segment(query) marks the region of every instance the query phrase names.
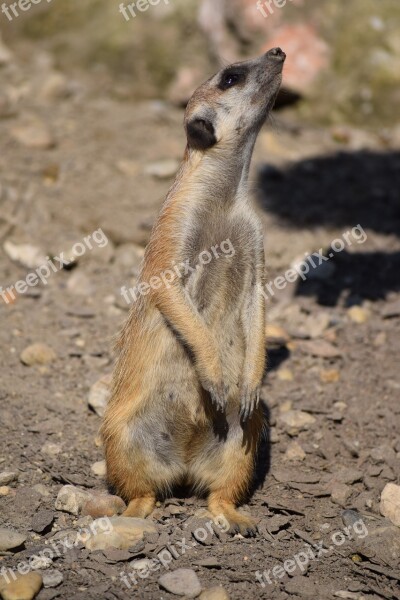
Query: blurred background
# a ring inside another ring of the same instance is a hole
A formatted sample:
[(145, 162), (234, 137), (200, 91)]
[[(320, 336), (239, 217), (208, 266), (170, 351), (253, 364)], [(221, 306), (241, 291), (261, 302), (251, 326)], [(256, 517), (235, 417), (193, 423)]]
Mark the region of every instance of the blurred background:
[[(286, 502), (297, 527), (314, 533), (325, 518), (338, 529), (343, 508), (366, 511), (379, 518), (380, 493), (388, 482), (398, 481), (400, 447), (398, 439), (400, 381), (398, 371), (400, 321), (400, 2), (395, 0), (172, 0), (134, 3), (105, 0), (43, 0), (35, 4), (20, 0), (23, 5), (4, 2), (0, 12), (0, 284), (4, 289), (23, 279), (48, 257), (68, 255), (72, 246), (100, 227), (110, 242), (77, 258), (71, 266), (51, 275), (46, 285), (31, 286), (25, 293), (0, 298), (0, 361), (2, 365), (0, 396), (0, 464), (19, 475), (0, 497), (0, 520), (26, 531), (37, 506), (52, 510), (61, 482), (96, 487), (105, 486), (91, 466), (103, 458), (97, 431), (106, 400), (113, 361), (112, 341), (129, 311), (120, 288), (134, 286), (152, 226), (184, 153), (185, 139), (182, 125), (185, 106), (193, 90), (222, 66), (280, 45), (288, 56), (276, 109), (259, 136), (251, 173), (252, 190), (264, 227), (269, 282), (319, 249), (328, 256), (332, 242), (359, 224), (366, 233), (366, 242), (347, 245), (329, 261), (276, 293), (268, 300), (269, 371), (262, 392), (271, 412), (271, 474), (267, 479), (267, 494), (254, 496), (252, 510), (261, 518)], [(382, 596), (370, 590), (368, 576), (357, 574), (354, 564), (336, 556), (314, 567), (316, 581), (333, 580), (338, 591), (347, 576), (372, 598), (395, 598), (395, 578), (380, 574)], [(386, 538), (367, 537), (372, 549), (352, 547), (361, 561), (371, 555), (380, 567), (398, 566), (400, 542), (391, 529)], [(298, 549), (287, 520), (280, 513), (274, 534), (281, 541), (275, 555), (290, 556)], [(58, 588), (63, 598), (90, 580), (87, 570), (71, 572), (68, 562), (58, 562), (69, 588)], [(239, 597), (247, 597), (248, 582), (229, 579), (223, 569), (218, 579)], [(339, 464), (354, 470), (321, 492), (317, 479), (335, 473)], [(252, 567), (264, 569), (271, 539), (267, 537), (259, 555), (252, 555)], [(55, 512), (57, 527), (71, 527), (71, 516)], [(92, 597), (103, 597), (111, 579), (98, 572), (104, 590)], [(231, 543), (233, 560), (241, 564), (243, 551)], [(149, 598), (156, 597), (157, 583), (148, 583)], [(326, 589), (314, 597), (331, 598)], [(179, 518), (166, 512), (172, 523)]]

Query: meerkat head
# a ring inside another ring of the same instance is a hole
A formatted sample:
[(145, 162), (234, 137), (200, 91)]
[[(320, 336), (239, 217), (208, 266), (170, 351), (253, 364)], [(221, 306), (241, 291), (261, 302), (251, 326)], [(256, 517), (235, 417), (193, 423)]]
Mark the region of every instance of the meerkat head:
[(285, 53), (279, 48), (274, 48), (262, 56), (256, 59), (233, 64), (225, 68), (212, 77), (195, 91), (188, 105), (185, 116), (185, 126), (189, 149), (204, 151), (214, 147), (231, 147), (236, 148), (250, 138), (255, 138), (273, 105), (279, 90), (281, 82), (283, 65), (286, 57)]

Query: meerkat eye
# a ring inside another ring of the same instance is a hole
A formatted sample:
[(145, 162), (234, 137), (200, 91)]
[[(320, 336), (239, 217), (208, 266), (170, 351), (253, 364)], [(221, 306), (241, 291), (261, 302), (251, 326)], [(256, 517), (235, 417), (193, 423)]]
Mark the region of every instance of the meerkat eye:
[(226, 90), (235, 86), (241, 83), (245, 80), (245, 73), (238, 71), (228, 71), (223, 74), (219, 86), (220, 90)]

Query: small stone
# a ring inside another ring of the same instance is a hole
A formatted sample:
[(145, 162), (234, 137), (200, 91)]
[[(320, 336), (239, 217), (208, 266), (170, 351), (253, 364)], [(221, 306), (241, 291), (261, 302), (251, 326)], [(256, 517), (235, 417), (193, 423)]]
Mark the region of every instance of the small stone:
[(45, 444), (41, 448), (40, 452), (49, 456), (55, 456), (59, 455), (62, 451), (62, 446), (59, 444), (49, 442)]
[(34, 119), (30, 119), (25, 123), (14, 127), (11, 131), (11, 136), (22, 145), (28, 148), (40, 150), (46, 150), (55, 146), (55, 140), (46, 123), (36, 118)]
[(146, 167), (145, 172), (146, 175), (149, 175), (157, 179), (167, 179), (171, 178), (175, 176), (179, 168), (179, 161), (172, 159), (165, 159), (167, 160), (158, 161), (150, 164)]
[(55, 515), (54, 515), (53, 511), (49, 510), (40, 510), (33, 516), (32, 521), (32, 530), (38, 533), (42, 533), (49, 529), (53, 523)]
[(380, 510), (381, 514), (389, 519), (392, 523), (398, 527), (400, 527), (400, 486), (392, 483), (387, 483), (381, 494), (380, 506)]
[(10, 529), (4, 528), (0, 528), (0, 552), (12, 550), (19, 547), (23, 545), (27, 538), (27, 536), (16, 531)]
[(302, 351), (306, 353), (315, 357), (319, 357), (328, 359), (333, 358), (342, 357), (342, 352), (326, 340), (313, 340), (311, 341), (307, 341), (302, 343), (300, 347)]
[(121, 173), (129, 177), (136, 177), (140, 172), (140, 165), (137, 161), (124, 159), (120, 159), (122, 160), (117, 161), (116, 166), (117, 170)]
[(229, 600), (229, 596), (226, 590), (219, 586), (217, 586), (203, 591), (199, 596), (200, 600)]
[(323, 383), (335, 383), (339, 381), (340, 379), (340, 374), (338, 370), (336, 369), (328, 369), (326, 370), (322, 370), (320, 373), (320, 378)]
[(20, 264), (24, 267), (30, 269), (34, 269), (46, 263), (47, 259), (45, 253), (38, 247), (31, 244), (16, 244), (9, 240), (8, 240), (3, 244), (3, 249), (11, 260)]
[(271, 324), (267, 324), (265, 331), (266, 338), (267, 344), (275, 346), (284, 347), (290, 341), (290, 337), (288, 333), (281, 327), (277, 325)]
[(18, 473), (5, 471), (0, 473), (0, 486), (6, 486), (11, 483), (17, 480), (18, 478)]
[(41, 496), (46, 497), (51, 496), (50, 491), (45, 485), (41, 484), (36, 484), (33, 486), (33, 490), (34, 490), (40, 494)]
[(5, 65), (9, 63), (12, 59), (12, 53), (4, 43), (1, 38), (1, 33), (0, 36), (0, 65)]
[(56, 587), (62, 583), (64, 578), (62, 573), (59, 570), (55, 569), (45, 571), (42, 575), (43, 581), (43, 586), (46, 588), (52, 588)]
[(46, 101), (55, 101), (67, 97), (69, 94), (69, 89), (66, 77), (61, 73), (57, 72), (53, 72), (48, 75), (44, 81), (38, 95), (41, 100)]
[(352, 307), (348, 309), (347, 313), (350, 319), (354, 322), (358, 324), (362, 324), (366, 322), (370, 317), (370, 312), (366, 309), (360, 306), (352, 306)]
[(88, 404), (94, 411), (98, 416), (103, 417), (105, 412), (106, 407), (110, 396), (111, 390), (112, 375), (105, 375), (94, 384), (91, 388), (89, 393)]
[(77, 270), (71, 274), (67, 282), (67, 287), (68, 291), (75, 295), (80, 296), (91, 296), (93, 293), (93, 287), (89, 279), (83, 272)]
[(32, 600), (39, 592), (42, 586), (42, 576), (36, 572), (31, 572), (24, 575), (16, 574), (16, 580), (11, 580), (9, 584), (4, 577), (0, 577), (0, 592), (3, 600)]
[(277, 377), (279, 381), (284, 381), (289, 382), (294, 380), (294, 376), (291, 370), (286, 368), (280, 368), (277, 372)]
[(284, 458), (291, 461), (304, 460), (306, 457), (306, 453), (297, 441), (292, 441), (289, 445), (285, 453)]
[(67, 512), (71, 514), (78, 515), (81, 513), (82, 508), (89, 498), (89, 494), (86, 490), (82, 490), (74, 486), (71, 485), (67, 485), (62, 487), (58, 494), (55, 504), (55, 508), (60, 511)]
[(56, 360), (57, 356), (53, 349), (47, 345), (42, 343), (35, 343), (25, 348), (22, 352), (20, 356), (21, 362), (27, 366), (42, 365), (46, 365), (51, 363)]
[(104, 460), (95, 463), (91, 466), (91, 470), (96, 476), (101, 477), (105, 477), (106, 475), (106, 464)]
[(292, 410), (282, 414), (278, 418), (279, 422), (281, 423), (289, 435), (297, 435), (300, 431), (305, 430), (312, 426), (316, 421), (315, 417), (305, 412), (296, 410)]
[(194, 570), (181, 568), (181, 569), (167, 573), (160, 577), (159, 582), (160, 586), (171, 593), (180, 596), (184, 596), (188, 598), (196, 598), (201, 593), (202, 589), (200, 582)]
[(347, 502), (351, 495), (352, 491), (348, 485), (339, 483), (333, 486), (331, 493), (331, 498), (334, 503), (338, 504), (343, 507), (345, 506)]
[(400, 316), (400, 300), (396, 300), (388, 303), (383, 307), (382, 314), (383, 318), (387, 319), (396, 317)]
[(7, 486), (1, 486), (0, 489), (0, 496), (6, 496), (10, 494), (11, 488)]
[(89, 538), (85, 543), (86, 548), (91, 551), (102, 550), (109, 548), (115, 548), (125, 550), (133, 546), (139, 541), (143, 540), (144, 534), (148, 534), (157, 533), (157, 529), (151, 521), (143, 519), (126, 517), (113, 517), (108, 520), (109, 531), (102, 531), (100, 526), (102, 519), (93, 522), (92, 527), (93, 531), (99, 532)]
[(105, 517), (111, 517), (115, 515), (119, 515), (125, 511), (126, 506), (123, 500), (117, 496), (109, 494), (103, 494), (96, 492), (89, 493), (87, 499), (82, 506), (81, 510), (81, 514), (85, 516), (90, 516), (94, 518)]

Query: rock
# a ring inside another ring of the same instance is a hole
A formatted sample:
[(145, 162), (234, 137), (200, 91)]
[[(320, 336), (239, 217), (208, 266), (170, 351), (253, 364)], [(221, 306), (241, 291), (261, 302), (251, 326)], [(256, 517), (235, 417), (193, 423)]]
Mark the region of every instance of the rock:
[(0, 552), (12, 550), (19, 547), (23, 545), (27, 538), (27, 536), (16, 531), (10, 529), (4, 528), (0, 528)]
[(16, 574), (16, 580), (11, 580), (9, 584), (4, 577), (0, 577), (0, 592), (3, 600), (32, 600), (39, 592), (42, 586), (42, 576), (36, 572), (31, 572), (25, 575)]
[(305, 353), (311, 355), (315, 357), (319, 357), (328, 359), (333, 358), (337, 358), (342, 356), (342, 352), (326, 340), (313, 340), (304, 342), (300, 346), (301, 350)]
[(321, 593), (316, 582), (309, 577), (301, 576), (300, 575), (291, 578), (285, 585), (285, 591), (290, 595), (299, 596), (303, 598), (309, 598), (311, 599), (327, 597), (325, 594)]
[(82, 512), (82, 508), (89, 499), (90, 495), (86, 490), (82, 490), (71, 485), (66, 485), (61, 488), (58, 494), (55, 504), (55, 508), (60, 511), (67, 512), (71, 514), (78, 515)]
[(320, 380), (324, 383), (335, 383), (339, 381), (340, 379), (340, 372), (336, 369), (329, 369), (325, 370), (320, 371)]
[(343, 507), (347, 504), (352, 492), (351, 488), (345, 484), (337, 483), (332, 488), (331, 495), (331, 499), (334, 503), (338, 504)]
[(289, 445), (284, 455), (284, 458), (291, 461), (303, 460), (307, 457), (305, 452), (298, 442), (294, 441), (292, 441)]
[(315, 417), (305, 412), (296, 410), (292, 410), (279, 415), (278, 419), (280, 423), (284, 428), (289, 435), (297, 435), (300, 431), (305, 430), (312, 426), (316, 421)]
[[(125, 550), (135, 545), (137, 542), (142, 540), (145, 533), (148, 534), (157, 533), (157, 529), (151, 521), (143, 519), (126, 517), (113, 517), (109, 519), (109, 524), (111, 528), (111, 532), (101, 532), (89, 538), (85, 544), (86, 548), (92, 551), (99, 550), (104, 550), (108, 548), (115, 548)], [(97, 520), (92, 525), (93, 530), (97, 531), (96, 526)]]
[(370, 317), (371, 316), (370, 311), (360, 306), (354, 306), (350, 307), (347, 312), (348, 315), (350, 319), (354, 322), (358, 324), (362, 324), (366, 322)]
[(10, 494), (11, 488), (7, 486), (1, 486), (0, 489), (0, 496), (6, 496)]
[(91, 466), (91, 470), (96, 476), (101, 477), (105, 477), (106, 475), (106, 464), (104, 460), (95, 463)]
[(54, 443), (50, 442), (46, 442), (42, 447), (40, 451), (42, 453), (53, 457), (59, 455), (62, 451), (62, 446), (59, 444)]
[(389, 519), (396, 526), (400, 527), (400, 486), (392, 483), (387, 483), (381, 494), (380, 506), (380, 510), (381, 514)]
[(45, 253), (38, 247), (31, 244), (16, 244), (9, 240), (8, 240), (3, 244), (3, 249), (11, 260), (20, 264), (25, 268), (34, 269), (47, 263), (47, 259)]
[(67, 288), (69, 292), (78, 296), (91, 296), (94, 290), (92, 285), (88, 277), (81, 271), (77, 270), (71, 274), (67, 282)]
[(22, 145), (30, 149), (45, 150), (55, 147), (55, 140), (47, 124), (39, 119), (35, 118), (29, 118), (26, 122), (13, 128), (11, 131), (11, 136)]
[(49, 529), (53, 523), (55, 516), (52, 510), (40, 510), (33, 516), (31, 526), (33, 531), (37, 533), (42, 533)]
[(22, 352), (20, 356), (21, 362), (27, 366), (41, 365), (45, 365), (49, 364), (53, 362), (57, 359), (57, 356), (53, 349), (47, 345), (42, 343), (35, 343), (25, 348)]
[(56, 587), (62, 583), (64, 578), (62, 573), (59, 570), (55, 569), (45, 571), (42, 575), (43, 581), (43, 586), (46, 588), (52, 588)]
[(229, 600), (229, 596), (226, 590), (219, 586), (217, 586), (203, 591), (199, 596), (200, 600)]
[(105, 517), (111, 517), (123, 513), (126, 508), (125, 504), (121, 498), (117, 496), (109, 494), (104, 494), (96, 492), (88, 493), (88, 498), (82, 507), (81, 514), (85, 516), (90, 516), (94, 518)]
[(127, 176), (131, 177), (135, 177), (139, 174), (141, 169), (140, 165), (137, 161), (131, 160), (122, 159), (116, 162), (116, 166), (117, 170), (121, 173)]
[(284, 381), (289, 382), (294, 380), (294, 376), (291, 370), (286, 368), (280, 368), (277, 372), (277, 377), (279, 381)]
[(56, 500), (55, 509), (75, 515), (90, 516), (94, 518), (103, 517), (110, 517), (121, 513), (125, 510), (126, 506), (122, 499), (115, 495), (100, 493), (101, 492), (83, 490), (71, 485), (66, 485), (60, 491)]
[(94, 384), (92, 386), (89, 393), (88, 404), (94, 411), (98, 416), (103, 417), (104, 415), (108, 400), (110, 396), (111, 390), (112, 375), (105, 375)]
[(0, 473), (0, 486), (6, 486), (11, 483), (17, 480), (18, 478), (18, 474), (14, 472), (5, 471)]
[(8, 64), (12, 59), (12, 54), (11, 52), (3, 42), (0, 35), (0, 66), (2, 66)]
[(281, 327), (277, 325), (271, 324), (267, 324), (265, 331), (266, 338), (267, 344), (275, 346), (282, 347), (286, 346), (286, 344), (290, 342), (290, 337), (288, 333)]
[(188, 598), (196, 598), (200, 594), (202, 590), (200, 582), (194, 570), (181, 568), (163, 575), (158, 580), (161, 587), (173, 594), (180, 596), (184, 596)]
[(145, 170), (145, 174), (153, 177), (157, 179), (167, 179), (171, 178), (175, 176), (179, 168), (179, 161), (172, 159), (165, 159), (167, 160), (159, 161), (155, 162), (148, 165)]
[(382, 314), (383, 318), (387, 319), (396, 317), (400, 316), (400, 300), (396, 300), (388, 303), (383, 307)]
[(33, 486), (33, 490), (37, 492), (42, 496), (47, 497), (51, 495), (50, 492), (50, 491), (45, 485), (41, 484), (36, 484)]
[(39, 91), (38, 96), (41, 100), (46, 102), (50, 101), (50, 102), (59, 100), (68, 96), (70, 92), (70, 89), (68, 85), (67, 79), (62, 73), (56, 72), (52, 72), (46, 76), (41, 88)]

